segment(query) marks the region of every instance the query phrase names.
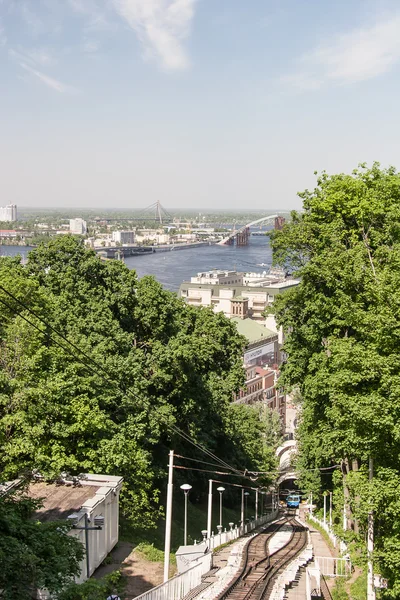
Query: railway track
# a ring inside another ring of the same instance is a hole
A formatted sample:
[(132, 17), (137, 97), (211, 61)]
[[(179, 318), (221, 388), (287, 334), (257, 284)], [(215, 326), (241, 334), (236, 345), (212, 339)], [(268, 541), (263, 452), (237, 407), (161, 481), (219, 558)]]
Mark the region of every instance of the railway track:
[[(276, 578), (283, 568), (299, 554), (307, 544), (307, 536), (306, 529), (290, 515), (271, 525), (249, 540), (243, 555), (244, 563), (239, 574), (235, 577), (226, 589), (218, 596), (215, 600), (267, 600), (271, 593)], [(268, 544), (272, 536), (286, 526), (291, 526), (291, 535), (289, 541), (279, 549), (270, 555), (268, 551)]]

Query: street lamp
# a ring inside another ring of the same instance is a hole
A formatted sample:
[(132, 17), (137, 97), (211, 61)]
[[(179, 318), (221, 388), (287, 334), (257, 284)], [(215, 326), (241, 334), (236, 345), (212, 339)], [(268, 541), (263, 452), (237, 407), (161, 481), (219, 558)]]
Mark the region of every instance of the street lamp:
[(220, 524), (222, 528), (222, 496), (225, 489), (225, 488), (221, 486), (217, 488), (218, 493), (219, 491), (220, 497)]
[(192, 487), (190, 484), (184, 484), (180, 486), (180, 489), (183, 490), (185, 498), (185, 505), (184, 524), (184, 544), (186, 547), (187, 543), (187, 502), (188, 494)]
[(248, 499), (249, 494), (250, 496), (249, 492), (245, 491), (244, 493), (245, 499), (245, 520), (247, 519), (247, 515)]

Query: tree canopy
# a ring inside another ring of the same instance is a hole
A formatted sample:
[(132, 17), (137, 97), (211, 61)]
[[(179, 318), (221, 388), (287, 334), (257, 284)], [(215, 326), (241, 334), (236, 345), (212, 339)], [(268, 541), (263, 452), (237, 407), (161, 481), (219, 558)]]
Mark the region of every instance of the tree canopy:
[(15, 600), (31, 600), (37, 597), (37, 589), (46, 589), (53, 594), (59, 591), (75, 576), (79, 574), (80, 568), (79, 564), (84, 554), (82, 544), (74, 537), (67, 535), (70, 526), (66, 521), (41, 523), (35, 516), (35, 512), (40, 506), (40, 501), (29, 498), (23, 490), (17, 490), (0, 496), (0, 598)]
[[(274, 232), (272, 242), (275, 263), (294, 270), (302, 282), (275, 300), (276, 319), (286, 332), (285, 350), (288, 358), (282, 369), (282, 383), (289, 389), (298, 389), (302, 398), (300, 419), (298, 468), (302, 487), (320, 494), (331, 480), (318, 470), (322, 467), (339, 465), (344, 478), (336, 476), (335, 500), (339, 511), (343, 511), (343, 493), (346, 498), (352, 533), (347, 535), (363, 545), (368, 507), (375, 508), (376, 548), (376, 568), (389, 578), (390, 588), (386, 595), (400, 596), (400, 515), (398, 493), (400, 478), (400, 233), (400, 176), (394, 168), (383, 169), (376, 163), (370, 168), (363, 164), (351, 174), (319, 174), (316, 189), (299, 194), (303, 201), (303, 212), (293, 212), (291, 221), (280, 231)], [(374, 458), (375, 472), (372, 484), (367, 483), (368, 457)]]
[[(242, 354), (245, 343), (232, 322), (206, 308), (190, 307), (150, 277), (140, 279), (120, 261), (100, 261), (93, 251), (85, 249), (81, 241), (71, 236), (52, 239), (31, 252), (25, 267), (15, 259), (0, 258), (0, 467), (5, 479), (36, 467), (46, 478), (55, 478), (62, 470), (75, 474), (86, 471), (119, 474), (125, 479), (122, 501), (124, 514), (135, 524), (151, 526), (158, 514), (160, 490), (164, 487), (167, 453), (171, 447), (189, 457), (203, 458), (196, 449), (175, 433), (177, 427), (237, 468), (269, 471), (274, 465), (273, 451), (265, 448), (266, 434), (277, 426), (271, 420), (260, 422), (258, 414), (252, 407), (236, 408), (230, 402), (244, 380)], [(191, 473), (191, 482), (202, 488), (207, 475)]]

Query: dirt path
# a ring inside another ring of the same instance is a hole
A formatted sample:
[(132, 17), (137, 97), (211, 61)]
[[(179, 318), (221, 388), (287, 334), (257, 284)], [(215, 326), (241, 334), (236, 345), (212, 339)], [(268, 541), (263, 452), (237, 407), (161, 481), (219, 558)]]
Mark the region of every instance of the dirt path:
[[(127, 585), (124, 600), (132, 600), (137, 596), (162, 583), (163, 579), (163, 563), (159, 562), (152, 562), (145, 559), (140, 552), (136, 552), (133, 544), (126, 542), (120, 542), (117, 546), (111, 553), (106, 565), (101, 566), (95, 571), (94, 578), (102, 578), (107, 574), (118, 569), (122, 569), (122, 573), (127, 579)], [(170, 577), (174, 572), (174, 567), (170, 567)]]

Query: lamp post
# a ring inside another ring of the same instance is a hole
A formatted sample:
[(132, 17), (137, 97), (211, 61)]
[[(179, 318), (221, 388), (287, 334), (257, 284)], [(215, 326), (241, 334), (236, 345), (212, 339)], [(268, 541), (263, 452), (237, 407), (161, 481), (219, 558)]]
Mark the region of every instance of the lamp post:
[(248, 496), (250, 495), (248, 491), (244, 492), (245, 500), (245, 520), (247, 519), (247, 515), (248, 501)]
[(225, 489), (225, 488), (221, 486), (217, 488), (218, 493), (219, 491), (220, 497), (220, 518), (219, 523), (221, 526), (222, 528), (222, 496)]
[(329, 492), (330, 498), (329, 516), (329, 525), (331, 531), (332, 529), (332, 491)]
[(325, 491), (324, 496), (323, 514), (323, 522), (325, 528), (326, 526), (326, 505), (327, 495)]
[(190, 484), (184, 484), (180, 486), (180, 489), (183, 490), (185, 498), (185, 504), (184, 523), (184, 544), (186, 547), (187, 543), (187, 506), (188, 494), (192, 487)]
[(255, 519), (257, 522), (258, 518), (258, 505), (259, 491), (257, 487), (255, 493), (256, 494), (255, 505)]
[(87, 578), (90, 579), (90, 568), (89, 545), (89, 536), (88, 532), (92, 530), (102, 530), (104, 523), (104, 517), (100, 515), (95, 517), (94, 518), (94, 526), (89, 526), (90, 520), (86, 511), (84, 514), (84, 526), (79, 526), (75, 524), (72, 527), (73, 529), (85, 531), (85, 546), (86, 562)]

